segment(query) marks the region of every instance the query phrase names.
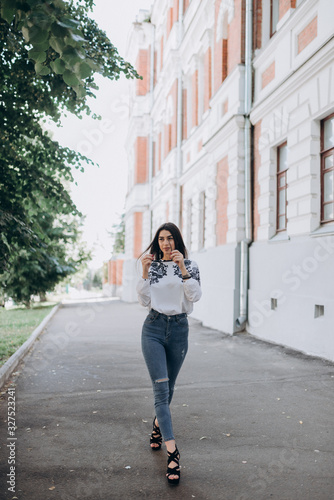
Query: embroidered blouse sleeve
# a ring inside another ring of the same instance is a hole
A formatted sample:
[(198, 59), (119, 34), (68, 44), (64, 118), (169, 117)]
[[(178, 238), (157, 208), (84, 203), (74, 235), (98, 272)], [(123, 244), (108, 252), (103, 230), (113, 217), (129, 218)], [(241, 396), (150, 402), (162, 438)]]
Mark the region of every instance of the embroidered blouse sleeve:
[(191, 261), (189, 265), (190, 266), (186, 266), (188, 271), (191, 276), (191, 278), (183, 281), (184, 291), (186, 298), (191, 302), (196, 302), (200, 299), (202, 294), (200, 280), (200, 275), (198, 266), (195, 261)]
[(140, 279), (137, 284), (136, 290), (138, 295), (138, 300), (141, 305), (145, 307), (150, 306), (151, 302), (151, 298), (150, 283), (149, 279), (145, 279), (141, 278)]

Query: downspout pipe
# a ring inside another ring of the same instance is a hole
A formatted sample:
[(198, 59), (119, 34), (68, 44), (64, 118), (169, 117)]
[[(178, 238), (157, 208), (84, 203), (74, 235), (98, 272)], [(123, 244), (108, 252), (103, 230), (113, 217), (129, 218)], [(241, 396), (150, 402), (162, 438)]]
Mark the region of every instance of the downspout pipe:
[(151, 40), (150, 63), (150, 121), (149, 144), (149, 166), (148, 173), (149, 195), (149, 218), (150, 238), (150, 242), (153, 237), (153, 226), (152, 228), (153, 220), (152, 208), (153, 196), (153, 166), (154, 162), (153, 153), (153, 124), (152, 111), (154, 103), (154, 64), (155, 42), (155, 25), (151, 22)]
[(181, 213), (182, 209), (181, 204), (182, 202), (180, 194), (180, 187), (179, 180), (182, 173), (182, 133), (183, 111), (183, 93), (182, 83), (183, 78), (181, 61), (180, 52), (180, 47), (182, 42), (183, 36), (183, 3), (185, 2), (179, 1), (178, 22), (178, 72), (177, 103), (177, 148), (176, 171), (176, 202), (177, 212), (176, 217), (178, 227), (181, 223)]
[(239, 315), (235, 322), (238, 329), (244, 329), (248, 315), (248, 294), (249, 272), (249, 245), (252, 240), (251, 213), (251, 131), (250, 114), (252, 102), (252, 27), (253, 14), (252, 0), (246, 0), (245, 27), (245, 88), (244, 117), (245, 121), (244, 132), (245, 158), (244, 168), (245, 174), (245, 238), (241, 241), (240, 270), (240, 296)]

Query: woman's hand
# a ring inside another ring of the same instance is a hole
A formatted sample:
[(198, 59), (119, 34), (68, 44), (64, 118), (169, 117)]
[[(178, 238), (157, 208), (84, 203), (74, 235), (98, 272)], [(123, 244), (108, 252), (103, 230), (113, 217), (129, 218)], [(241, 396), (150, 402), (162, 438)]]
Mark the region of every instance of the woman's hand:
[(173, 250), (171, 253), (171, 257), (174, 262), (178, 265), (182, 273), (182, 275), (188, 274), (184, 263), (184, 257), (182, 253), (177, 250)]
[(142, 266), (143, 270), (143, 277), (144, 279), (148, 279), (148, 271), (153, 260), (153, 254), (145, 254), (141, 259)]

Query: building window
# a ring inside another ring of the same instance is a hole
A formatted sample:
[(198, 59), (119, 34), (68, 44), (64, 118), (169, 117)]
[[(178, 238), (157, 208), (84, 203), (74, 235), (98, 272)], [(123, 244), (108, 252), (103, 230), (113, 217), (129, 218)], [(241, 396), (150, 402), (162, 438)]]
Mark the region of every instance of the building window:
[(288, 169), (287, 160), (287, 144), (286, 142), (277, 148), (277, 232), (286, 230), (287, 226), (287, 167)]
[(205, 81), (206, 75), (204, 69), (204, 57), (202, 54), (199, 59), (198, 76), (198, 121), (197, 119), (198, 125), (202, 120), (202, 116), (204, 112), (204, 93)]
[(226, 79), (228, 72), (228, 39), (229, 25), (234, 15), (234, 2), (227, 3), (222, 1), (220, 7), (218, 15), (217, 22), (216, 43), (221, 44), (221, 83)]
[(205, 193), (203, 190), (200, 194), (199, 199), (199, 250), (203, 248), (204, 248), (205, 242), (205, 204), (206, 198)]
[(274, 35), (276, 31), (277, 26), (279, 19), (279, 0), (270, 0), (270, 37)]
[(228, 39), (223, 39), (222, 42), (222, 80), (223, 82), (226, 78), (228, 74)]
[(321, 122), (321, 222), (325, 223), (334, 221), (334, 113)]
[(198, 74), (199, 72), (197, 68), (192, 75), (191, 97), (191, 118), (192, 128), (197, 126), (199, 122), (198, 119), (198, 105), (199, 101), (198, 96), (199, 89), (198, 80)]

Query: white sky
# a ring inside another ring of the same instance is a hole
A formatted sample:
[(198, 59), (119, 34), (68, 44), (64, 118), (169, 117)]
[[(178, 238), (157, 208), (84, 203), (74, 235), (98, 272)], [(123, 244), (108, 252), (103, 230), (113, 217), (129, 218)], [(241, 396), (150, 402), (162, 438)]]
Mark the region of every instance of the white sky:
[[(72, 185), (72, 197), (78, 208), (86, 217), (84, 229), (84, 239), (87, 243), (89, 248), (94, 249), (94, 257), (90, 267), (97, 269), (111, 256), (112, 244), (111, 238), (106, 233), (111, 230), (113, 224), (119, 222), (119, 218), (123, 211), (127, 186), (127, 163), (126, 144), (129, 82), (124, 76), (117, 81), (112, 81), (99, 77), (95, 77), (100, 90), (96, 92), (96, 99), (89, 100), (92, 111), (102, 116), (104, 120), (109, 120), (104, 130), (101, 129), (101, 121), (84, 118), (80, 120), (73, 116), (68, 116), (62, 120), (62, 128), (51, 127), (54, 132), (53, 138), (62, 144), (82, 153), (99, 164), (99, 169), (97, 166), (85, 165), (85, 172), (73, 172), (79, 186)], [(132, 24), (135, 20), (140, 9), (149, 9), (154, 0), (124, 0), (120, 2), (115, 0), (95, 0), (96, 5), (92, 16), (97, 22), (100, 28), (106, 32), (110, 40), (117, 48), (120, 55), (125, 59), (126, 42)]]

